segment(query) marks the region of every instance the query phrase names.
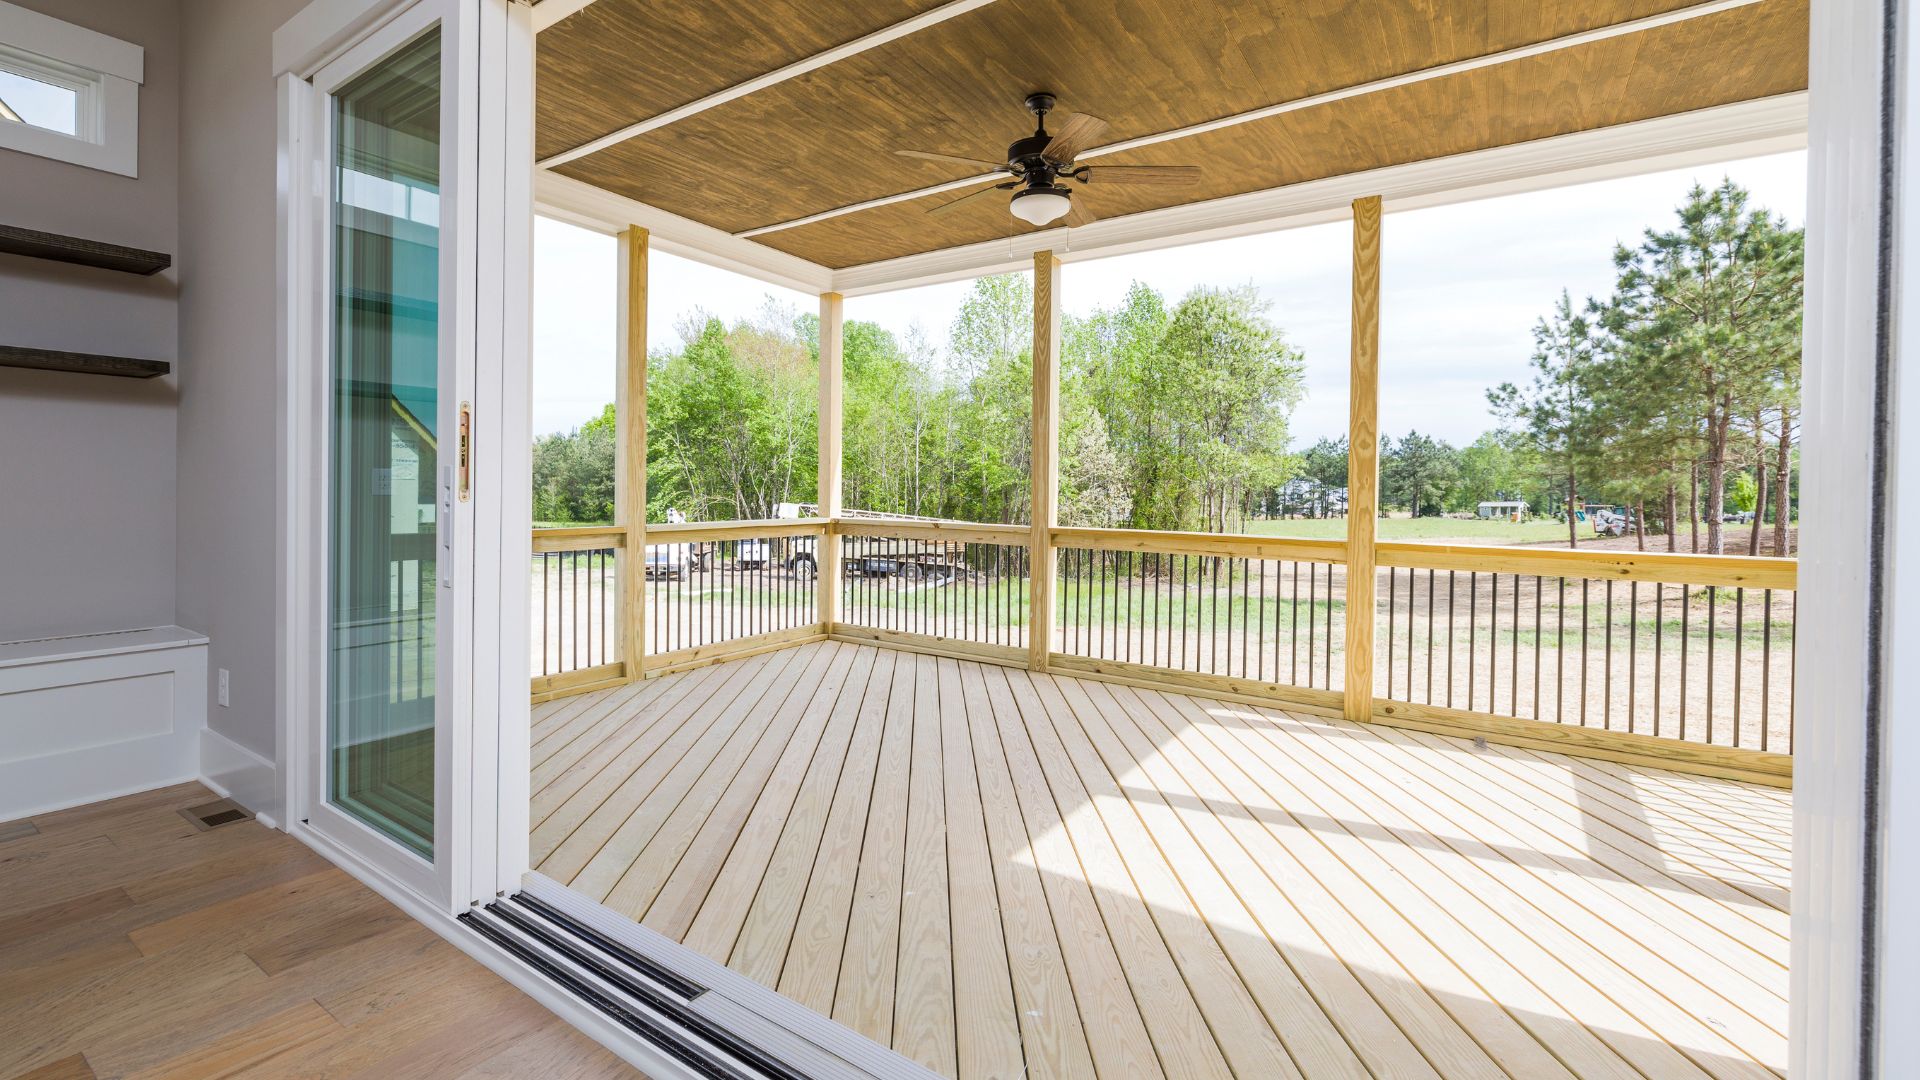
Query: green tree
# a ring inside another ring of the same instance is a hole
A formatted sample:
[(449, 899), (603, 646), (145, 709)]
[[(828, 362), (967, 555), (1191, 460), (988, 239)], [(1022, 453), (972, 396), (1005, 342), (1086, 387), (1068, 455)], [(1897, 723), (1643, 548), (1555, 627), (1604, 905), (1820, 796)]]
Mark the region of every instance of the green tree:
[(1490, 431), (1482, 434), (1471, 444), (1459, 450), (1457, 459), (1458, 471), (1457, 480), (1445, 497), (1447, 508), (1454, 511), (1476, 511), (1481, 501), (1518, 500), (1533, 503), (1537, 493), (1532, 491), (1535, 467), (1523, 440), (1510, 432)]
[(1534, 331), (1533, 380), (1525, 389), (1506, 382), (1487, 393), (1492, 407), (1517, 432), (1525, 436), (1535, 458), (1548, 474), (1563, 481), (1569, 547), (1577, 547), (1578, 486), (1581, 475), (1600, 450), (1600, 441), (1590, 392), (1595, 351), (1591, 324), (1574, 310), (1569, 295), (1564, 291), (1551, 317), (1537, 321)]
[(1621, 351), (1650, 382), (1646, 392), (1668, 396), (1673, 412), (1695, 433), (1706, 471), (1708, 551), (1724, 552), (1723, 514), (1735, 427), (1776, 407), (1791, 367), (1796, 390), (1802, 301), (1804, 235), (1765, 210), (1749, 209), (1749, 193), (1729, 180), (1710, 190), (1695, 185), (1677, 212), (1678, 226), (1665, 232), (1648, 229), (1638, 247), (1619, 246), (1615, 254), (1617, 280), (1607, 328), (1626, 346)]
[(1459, 452), (1449, 444), (1411, 430), (1406, 437), (1396, 440), (1382, 439), (1381, 460), (1381, 484), (1383, 501), (1388, 504), (1406, 507), (1414, 517), (1435, 516), (1441, 513), (1446, 496), (1459, 480)]
[(533, 448), (534, 517), (536, 521), (587, 524), (608, 524), (613, 521), (616, 430), (613, 405), (608, 404), (602, 414), (570, 432), (538, 437)]

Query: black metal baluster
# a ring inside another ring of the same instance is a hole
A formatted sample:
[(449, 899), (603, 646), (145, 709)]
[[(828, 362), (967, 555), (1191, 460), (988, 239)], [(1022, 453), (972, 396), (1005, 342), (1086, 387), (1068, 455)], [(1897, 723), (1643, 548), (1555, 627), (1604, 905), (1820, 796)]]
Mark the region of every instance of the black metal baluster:
[(1475, 700), (1476, 678), (1475, 674), (1477, 630), (1477, 571), (1470, 571), (1469, 584), (1469, 609), (1467, 655), (1468, 659), (1467, 684), (1467, 703), (1466, 708), (1470, 711), (1474, 710)]
[(1293, 569), (1292, 586), (1289, 598), (1289, 605), (1291, 620), (1291, 627), (1289, 639), (1290, 655), (1290, 667), (1289, 682), (1293, 685), (1299, 685), (1298, 676), (1298, 637), (1299, 609), (1298, 596), (1300, 563), (1296, 559), (1292, 564)]
[(1678, 738), (1684, 740), (1687, 736), (1687, 725), (1689, 666), (1691, 589), (1683, 583), (1680, 587), (1681, 613), (1681, 634), (1679, 727)]
[(1434, 629), (1436, 582), (1436, 573), (1432, 568), (1428, 568), (1427, 611), (1425, 673), (1425, 692), (1423, 703), (1431, 705), (1433, 700), (1433, 658), (1435, 639)]
[(1391, 567), (1386, 567), (1386, 696), (1391, 699), (1394, 694), (1394, 601), (1400, 600), (1400, 574)]
[(1588, 679), (1589, 673), (1590, 603), (1589, 580), (1581, 579), (1581, 661), (1580, 684), (1580, 726), (1587, 727)]
[(1772, 661), (1771, 648), (1771, 618), (1773, 589), (1763, 590), (1762, 683), (1760, 709), (1760, 749), (1764, 752), (1768, 750), (1770, 722), (1770, 690)]
[(1657, 737), (1660, 735), (1661, 711), (1663, 651), (1664, 597), (1664, 583), (1655, 582), (1655, 614), (1654, 627), (1655, 639), (1653, 685), (1653, 711), (1652, 734)]
[(1637, 600), (1638, 580), (1629, 583), (1629, 636), (1628, 667), (1629, 681), (1627, 690), (1628, 694), (1627, 729), (1631, 734), (1636, 728), (1637, 698)]
[(1707, 596), (1706, 646), (1707, 650), (1706, 673), (1705, 741), (1710, 744), (1714, 742), (1714, 723), (1716, 710), (1715, 689), (1716, 675), (1715, 664), (1717, 629), (1717, 586), (1707, 585)]
[(1454, 674), (1455, 616), (1455, 593), (1456, 571), (1448, 570), (1448, 606), (1446, 663), (1447, 667), (1446, 690), (1446, 706), (1452, 708), (1454, 701), (1454, 691), (1453, 686)]
[(1603, 728), (1611, 730), (1611, 697), (1612, 629), (1614, 581), (1610, 579), (1605, 582), (1603, 656)]
[[(1743, 675), (1742, 667), (1744, 627), (1744, 587), (1736, 587), (1736, 604), (1733, 665), (1734, 676), (1732, 730), (1733, 745), (1737, 748), (1741, 745), (1741, 722)], [(1758, 529), (1760, 523), (1756, 520), (1752, 528)]]

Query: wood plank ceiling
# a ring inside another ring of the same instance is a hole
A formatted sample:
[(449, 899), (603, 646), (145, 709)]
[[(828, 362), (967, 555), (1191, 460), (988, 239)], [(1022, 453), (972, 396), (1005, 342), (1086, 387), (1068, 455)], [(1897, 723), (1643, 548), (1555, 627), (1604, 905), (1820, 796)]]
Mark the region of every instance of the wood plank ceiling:
[[(979, 170), (893, 157), (899, 147), (1002, 160), (1007, 143), (1032, 131), (1023, 96), (1039, 89), (1059, 94), (1061, 110), (1091, 112), (1111, 122), (1105, 144), (1137, 138), (1338, 89), (1690, 6), (1682, 0), (1304, 0), (1115, 0), (1001, 0), (555, 167), (559, 173), (735, 234), (971, 176)], [(1101, 164), (1199, 164), (1206, 174), (1193, 188), (1075, 188), (1073, 224), (1798, 91), (1807, 81), (1808, 0), (1766, 0), (1637, 33), (1322, 105), (1099, 158)], [(543, 158), (941, 6), (941, 0), (723, 0), (599, 0), (540, 35), (535, 140)], [(962, 193), (930, 195), (757, 235), (755, 241), (836, 268), (995, 239), (1026, 229), (996, 197), (933, 219), (925, 211)]]

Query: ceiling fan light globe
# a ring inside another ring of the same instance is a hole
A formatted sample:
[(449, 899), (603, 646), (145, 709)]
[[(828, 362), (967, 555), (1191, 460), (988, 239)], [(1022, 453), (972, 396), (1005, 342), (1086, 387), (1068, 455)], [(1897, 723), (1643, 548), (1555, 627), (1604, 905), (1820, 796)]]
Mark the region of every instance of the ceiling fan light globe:
[(1009, 209), (1014, 216), (1035, 226), (1044, 226), (1064, 216), (1071, 208), (1070, 196), (1061, 188), (1055, 186), (1024, 189), (1015, 193), (1010, 201)]

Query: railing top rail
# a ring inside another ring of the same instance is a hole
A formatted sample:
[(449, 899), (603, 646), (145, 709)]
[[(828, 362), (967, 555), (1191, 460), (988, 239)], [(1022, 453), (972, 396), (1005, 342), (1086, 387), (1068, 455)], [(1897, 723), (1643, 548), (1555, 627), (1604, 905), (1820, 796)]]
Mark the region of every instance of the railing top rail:
[(1031, 526), (977, 523), (942, 520), (904, 520), (846, 519), (834, 520), (832, 532), (844, 536), (887, 538), (891, 537), (929, 539), (960, 543), (1015, 544), (1025, 543), (1032, 535)]
[(1064, 527), (1051, 530), (1054, 544), (1060, 547), (1166, 554), (1344, 563), (1346, 558), (1345, 541), (1288, 538), (1242, 534), (1215, 534), (1175, 531)]
[(584, 551), (625, 547), (626, 529), (621, 526), (588, 526), (580, 527), (532, 529), (533, 551), (537, 553)]
[(1520, 548), (1394, 541), (1377, 544), (1379, 565), (1403, 568), (1509, 573), (1528, 575), (1786, 590), (1797, 588), (1797, 559), (1783, 558), (1603, 550)]
[(648, 542), (684, 542), (810, 535), (823, 536), (830, 532), (830, 519), (818, 518), (799, 519), (772, 519), (648, 524), (645, 529)]

